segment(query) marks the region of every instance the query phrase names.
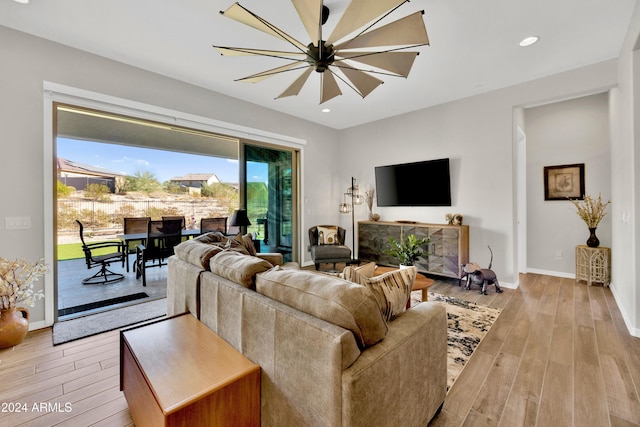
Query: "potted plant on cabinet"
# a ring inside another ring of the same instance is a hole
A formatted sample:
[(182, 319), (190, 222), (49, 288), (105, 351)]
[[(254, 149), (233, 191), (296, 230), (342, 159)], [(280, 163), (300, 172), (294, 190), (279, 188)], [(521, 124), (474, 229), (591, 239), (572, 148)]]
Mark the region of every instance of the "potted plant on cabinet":
[(411, 234), (404, 240), (397, 241), (392, 237), (389, 238), (390, 249), (385, 250), (384, 253), (398, 260), (400, 266), (412, 266), (421, 255), (425, 254), (425, 250), (421, 247), (431, 242), (429, 237), (418, 239), (415, 235)]

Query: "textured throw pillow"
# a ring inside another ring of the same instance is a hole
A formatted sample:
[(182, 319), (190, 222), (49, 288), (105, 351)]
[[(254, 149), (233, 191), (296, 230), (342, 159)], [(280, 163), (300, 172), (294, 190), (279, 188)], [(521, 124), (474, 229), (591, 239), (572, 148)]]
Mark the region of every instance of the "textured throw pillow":
[(174, 251), (175, 255), (182, 260), (190, 263), (204, 269), (209, 269), (209, 260), (224, 249), (220, 245), (204, 243), (195, 239), (183, 242), (176, 246), (175, 245)]
[(191, 240), (196, 241), (203, 243), (209, 244), (225, 242), (229, 239), (220, 232), (209, 232), (196, 237)]
[(246, 234), (242, 236), (239, 235), (242, 243), (244, 247), (250, 255), (254, 256), (257, 254), (254, 243), (253, 242), (253, 236), (250, 234)]
[(210, 271), (216, 274), (248, 288), (255, 288), (255, 279), (257, 274), (271, 269), (273, 265), (263, 259), (231, 250), (224, 250), (210, 260)]
[[(348, 268), (352, 271), (353, 270), (363, 276), (367, 278), (373, 277), (375, 272), (376, 267), (376, 263), (370, 262), (371, 263), (364, 264), (356, 267), (348, 266), (344, 269)], [(339, 277), (346, 279), (345, 275), (345, 271), (343, 269), (343, 272), (339, 274)]]
[(336, 226), (326, 227), (318, 226), (318, 245), (332, 245), (339, 244), (338, 237), (338, 231)]
[(344, 273), (345, 279), (364, 286), (371, 290), (381, 311), (383, 318), (387, 321), (391, 321), (406, 310), (407, 303), (410, 299), (414, 281), (417, 273), (417, 269), (414, 265), (407, 268), (391, 271), (378, 276), (368, 278), (357, 272), (355, 268), (349, 267), (345, 268)]
[(389, 329), (381, 315), (373, 295), (365, 288), (357, 284), (337, 278), (304, 270), (292, 270), (275, 267), (269, 271), (259, 274), (256, 279), (256, 288), (257, 292), (303, 312), (349, 330), (353, 333), (357, 343), (362, 348), (373, 345), (383, 339)]

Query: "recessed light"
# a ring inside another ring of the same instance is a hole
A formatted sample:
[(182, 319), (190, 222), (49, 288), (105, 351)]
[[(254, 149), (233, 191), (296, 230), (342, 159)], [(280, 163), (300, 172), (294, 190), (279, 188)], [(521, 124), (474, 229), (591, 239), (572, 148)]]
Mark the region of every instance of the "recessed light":
[(30, 0), (12, 0), (15, 2), (22, 4), (28, 4)]
[(329, 113), (331, 110), (329, 108), (325, 108), (321, 110), (323, 113)]
[(522, 47), (525, 47), (530, 46), (538, 42), (539, 41), (539, 37), (537, 36), (530, 36), (525, 38), (518, 44)]

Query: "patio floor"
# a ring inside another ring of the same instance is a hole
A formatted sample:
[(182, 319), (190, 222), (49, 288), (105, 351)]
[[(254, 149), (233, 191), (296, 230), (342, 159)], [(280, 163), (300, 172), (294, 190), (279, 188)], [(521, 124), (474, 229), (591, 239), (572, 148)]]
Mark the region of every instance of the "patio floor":
[[(137, 280), (133, 271), (126, 272), (126, 268), (117, 263), (112, 264), (109, 269), (114, 272), (124, 274), (124, 280), (115, 283), (103, 285), (84, 285), (81, 280), (94, 274), (99, 267), (95, 267), (90, 270), (86, 267), (85, 259), (58, 261), (58, 312), (64, 309), (68, 312), (75, 311), (74, 307), (78, 307), (87, 304), (96, 303), (98, 306), (100, 301), (111, 300), (144, 292), (149, 296), (144, 298), (86, 310), (60, 316), (57, 320), (64, 320), (108, 310), (166, 297), (166, 278), (167, 266), (148, 268), (146, 272), (147, 278), (147, 286), (143, 288), (141, 279)], [(133, 259), (136, 255), (130, 255), (130, 266), (133, 265)]]

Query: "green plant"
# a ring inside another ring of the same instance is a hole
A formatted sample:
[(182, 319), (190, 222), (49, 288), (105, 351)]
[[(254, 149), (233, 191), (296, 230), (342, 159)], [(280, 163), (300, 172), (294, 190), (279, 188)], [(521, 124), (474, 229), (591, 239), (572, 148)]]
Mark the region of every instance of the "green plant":
[(84, 191), (85, 198), (92, 199), (98, 201), (108, 201), (109, 199), (110, 190), (109, 187), (103, 184), (97, 184), (93, 183), (87, 185)]
[(402, 265), (414, 265), (418, 258), (426, 252), (422, 247), (430, 242), (430, 238), (429, 237), (418, 239), (415, 235), (411, 234), (404, 240), (397, 241), (392, 237), (389, 238), (390, 249), (384, 250), (384, 253), (396, 259)]
[(57, 198), (62, 198), (70, 196), (75, 190), (75, 188), (70, 186), (68, 186), (63, 183), (59, 180), (57, 182)]

